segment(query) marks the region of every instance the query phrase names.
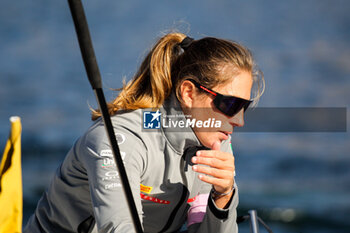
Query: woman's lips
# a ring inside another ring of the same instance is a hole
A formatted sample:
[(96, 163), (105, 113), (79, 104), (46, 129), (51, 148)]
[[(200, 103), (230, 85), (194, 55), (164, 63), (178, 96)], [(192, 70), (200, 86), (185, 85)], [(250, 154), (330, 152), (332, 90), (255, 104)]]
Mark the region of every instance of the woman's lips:
[(233, 132), (225, 131), (220, 131), (223, 133), (227, 135), (231, 135), (232, 133)]

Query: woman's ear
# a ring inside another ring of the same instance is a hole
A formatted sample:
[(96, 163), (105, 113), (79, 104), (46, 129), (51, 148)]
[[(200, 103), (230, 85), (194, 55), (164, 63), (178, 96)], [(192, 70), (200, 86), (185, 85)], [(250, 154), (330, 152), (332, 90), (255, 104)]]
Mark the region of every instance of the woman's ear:
[(189, 108), (191, 108), (193, 103), (193, 99), (195, 96), (196, 92), (194, 84), (188, 80), (184, 80), (181, 85), (180, 88), (180, 93), (184, 107)]

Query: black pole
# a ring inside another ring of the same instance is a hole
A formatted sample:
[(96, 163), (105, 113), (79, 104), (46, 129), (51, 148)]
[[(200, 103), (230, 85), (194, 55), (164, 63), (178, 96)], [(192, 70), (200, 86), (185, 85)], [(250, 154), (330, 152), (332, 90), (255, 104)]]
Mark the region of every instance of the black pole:
[(88, 78), (96, 96), (102, 115), (107, 133), (114, 156), (114, 159), (116, 163), (126, 199), (129, 207), (135, 230), (137, 233), (141, 233), (143, 232), (130, 186), (121, 156), (108, 110), (103, 92), (100, 72), (97, 63), (94, 51), (86, 18), (81, 0), (68, 0), (69, 5), (74, 23), (83, 59)]

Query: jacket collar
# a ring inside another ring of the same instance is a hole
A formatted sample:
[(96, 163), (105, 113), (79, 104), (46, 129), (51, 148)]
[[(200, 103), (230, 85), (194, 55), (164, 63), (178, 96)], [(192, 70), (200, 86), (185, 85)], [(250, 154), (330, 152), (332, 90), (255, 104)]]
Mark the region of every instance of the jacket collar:
[(161, 130), (163, 135), (170, 144), (173, 149), (179, 154), (182, 155), (184, 151), (191, 147), (203, 147), (191, 127), (180, 127), (178, 122), (186, 122), (186, 117), (181, 108), (180, 103), (173, 91), (165, 101), (161, 109), (162, 115), (162, 120), (166, 124), (161, 124)]

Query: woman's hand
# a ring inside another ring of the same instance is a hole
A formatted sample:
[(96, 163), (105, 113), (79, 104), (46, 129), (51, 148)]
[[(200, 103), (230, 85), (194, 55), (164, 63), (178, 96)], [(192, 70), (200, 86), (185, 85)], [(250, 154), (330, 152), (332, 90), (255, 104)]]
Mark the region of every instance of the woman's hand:
[[(196, 156), (192, 157), (192, 162), (195, 164), (192, 168), (194, 171), (199, 172), (199, 179), (207, 183), (212, 184), (216, 192), (223, 193), (229, 193), (231, 194), (221, 196), (215, 200), (216, 203), (219, 208), (223, 208), (231, 198), (233, 192), (230, 193), (233, 187), (234, 183), (234, 175), (235, 171), (234, 158), (230, 153), (220, 151), (220, 142), (215, 142), (212, 147), (212, 150), (203, 150), (197, 151)], [(208, 166), (201, 166), (206, 165)]]

